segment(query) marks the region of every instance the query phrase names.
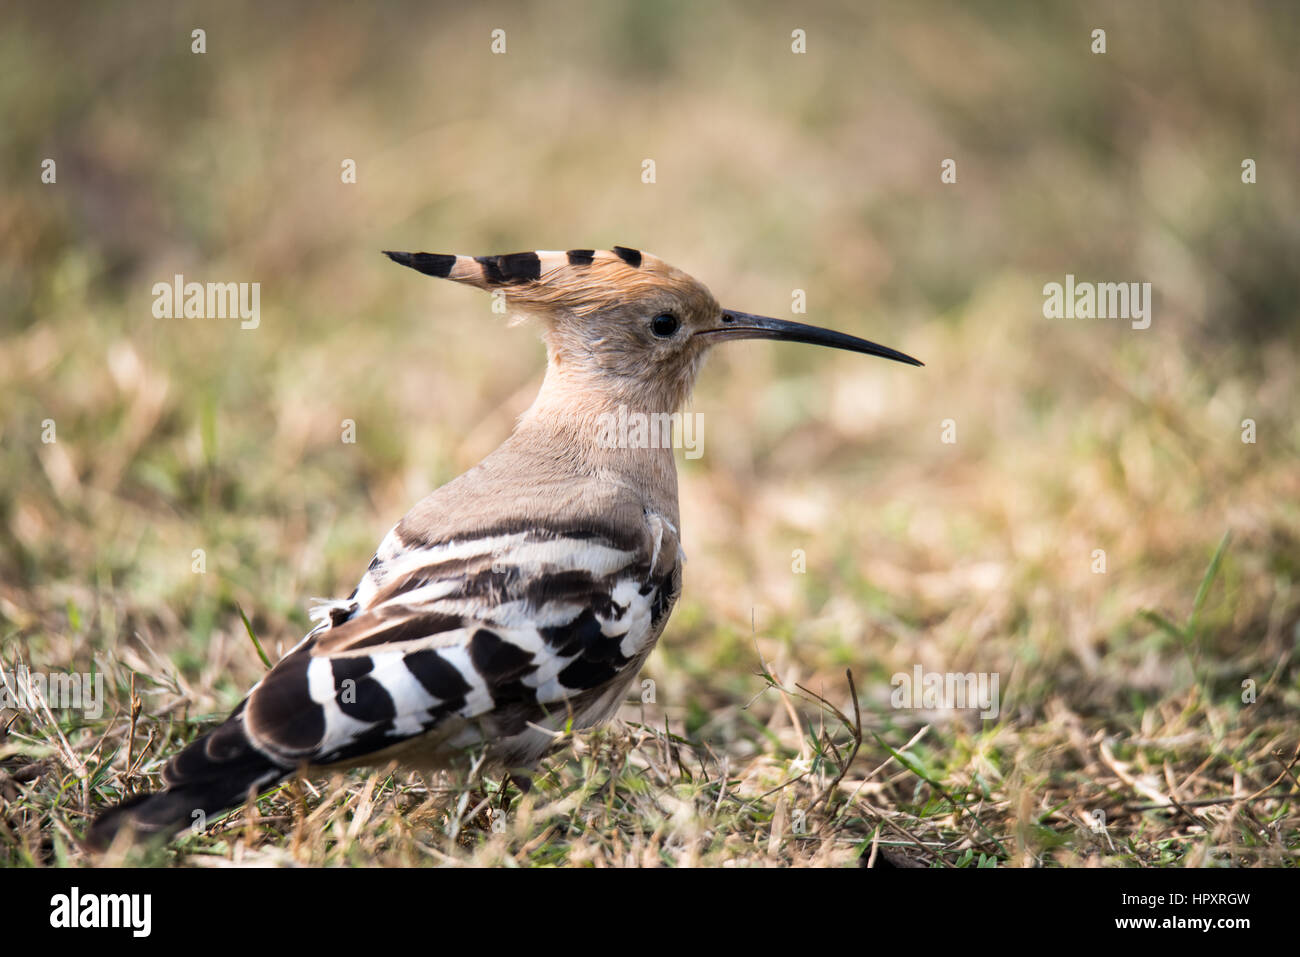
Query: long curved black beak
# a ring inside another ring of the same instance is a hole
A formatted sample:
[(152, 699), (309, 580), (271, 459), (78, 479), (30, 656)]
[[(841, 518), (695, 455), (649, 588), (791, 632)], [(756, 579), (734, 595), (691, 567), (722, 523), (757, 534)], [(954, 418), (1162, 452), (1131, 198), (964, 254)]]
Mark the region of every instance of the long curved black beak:
[(896, 350), (840, 332), (806, 324), (724, 309), (721, 315), (722, 325), (695, 333), (712, 339), (725, 340), (748, 339), (770, 339), (826, 346), (885, 358), (917, 366), (924, 366), (922, 362)]

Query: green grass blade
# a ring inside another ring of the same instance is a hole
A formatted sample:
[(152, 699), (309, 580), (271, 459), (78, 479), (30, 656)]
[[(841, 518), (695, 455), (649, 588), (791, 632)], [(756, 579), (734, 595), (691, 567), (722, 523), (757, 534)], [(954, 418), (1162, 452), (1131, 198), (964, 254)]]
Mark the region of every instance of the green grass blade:
[(268, 669), (272, 668), (272, 663), (256, 635), (249, 619), (240, 605), (236, 603), (237, 609), (246, 629), (247, 633), (253, 644), (261, 660)]
[(1213, 582), (1217, 576), (1221, 562), (1231, 538), (1231, 530), (1225, 532), (1213, 556), (1199, 587), (1195, 598), (1192, 612), (1188, 625), (1188, 633), (1193, 636), (1197, 633), (1198, 618)]

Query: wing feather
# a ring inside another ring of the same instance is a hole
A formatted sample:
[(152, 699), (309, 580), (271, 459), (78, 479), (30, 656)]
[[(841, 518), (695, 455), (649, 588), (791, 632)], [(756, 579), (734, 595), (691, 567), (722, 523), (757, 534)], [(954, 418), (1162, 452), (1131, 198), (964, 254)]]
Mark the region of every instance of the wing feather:
[(432, 544), (405, 542), (397, 529), (388, 535), (351, 599), (331, 603), (319, 626), (250, 693), (244, 719), (249, 738), (262, 750), (286, 763), (327, 764), (384, 751), (408, 739), (429, 736), (453, 718), (460, 731), (455, 746), (519, 735), (530, 725), (575, 712), (588, 724), (607, 716), (585, 712), (592, 701), (609, 710), (613, 685), (629, 682), (658, 637), (680, 586), (675, 527), (652, 515), (635, 537), (625, 533), (615, 539), (588, 528), (530, 528)]

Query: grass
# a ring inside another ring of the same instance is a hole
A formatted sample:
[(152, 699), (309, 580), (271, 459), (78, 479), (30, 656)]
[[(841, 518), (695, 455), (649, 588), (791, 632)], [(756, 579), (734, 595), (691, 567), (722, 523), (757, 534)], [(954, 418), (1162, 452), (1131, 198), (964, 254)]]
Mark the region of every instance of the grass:
[[(983, 728), (926, 722), (914, 730), (885, 713), (861, 714), (851, 669), (826, 696), (760, 665), (760, 692), (749, 703), (721, 708), (689, 735), (644, 707), (608, 728), (571, 737), (524, 794), (509, 782), (476, 776), (427, 779), (390, 768), (317, 780), (298, 779), (165, 848), (116, 849), (108, 862), (156, 866), (211, 863), (410, 866), (419, 864), (644, 866), (753, 864), (838, 865), (892, 860), (935, 867), (1078, 865), (1135, 866), (1278, 865), (1293, 860), (1296, 834), (1294, 726), (1286, 715), (1249, 719), (1198, 681), (1116, 721), (1080, 715), (1062, 695), (1031, 720), (987, 722)], [(10, 866), (78, 862), (78, 835), (90, 810), (156, 783), (164, 758), (199, 732), (211, 716), (186, 715), (184, 678), (126, 658), (110, 671), (114, 713), (99, 722), (36, 711), (7, 728), (5, 852)], [(1191, 621), (1211, 588), (1226, 539), (1207, 570)], [(170, 698), (168, 707), (145, 707), (141, 693)], [(1183, 639), (1190, 632), (1159, 617), (1160, 627)]]
[[(919, 371), (843, 354), (761, 344), (719, 348), (691, 404), (705, 419), (704, 456), (680, 462), (686, 589), (661, 644), (615, 723), (568, 739), (523, 792), (508, 781), (372, 770), (294, 781), (167, 847), (131, 850), (127, 864), (550, 865), (1294, 866), (1300, 851), (1300, 471), (1297, 189), (1283, 173), (1300, 146), (1292, 57), (1297, 25), (1268, 6), (1117, 4), (1095, 10), (825, 5), (802, 14), (810, 52), (794, 57), (781, 10), (564, 4), (555, 9), (305, 6), (278, 16), (249, 5), (171, 5), (156, 18), (46, 5), (18, 11), (0, 43), (6, 195), (0, 213), (0, 671), (102, 672), (105, 710), (0, 710), (0, 864), (90, 866), (78, 838), (98, 808), (157, 783), (163, 762), (219, 718), (308, 627), (307, 599), (348, 594), (383, 534), (418, 498), (472, 465), (504, 437), (539, 383), (542, 355), (528, 327), (506, 328), (484, 296), (392, 267), (383, 247), (469, 253), (624, 244), (643, 247), (698, 275), (733, 308), (788, 316), (793, 288), (808, 292), (808, 321), (864, 335), (927, 361)], [(1154, 282), (1153, 326), (1042, 318), (1042, 288), (1065, 276)], [(152, 318), (150, 286), (180, 272), (193, 279), (262, 282), (262, 325)], [(891, 706), (891, 676), (925, 670), (999, 676), (999, 715)], [(1104, 59), (1086, 48), (1096, 18), (1109, 29)], [(209, 53), (189, 54), (189, 30), (207, 24)], [(502, 25), (510, 53), (493, 59), (486, 38)], [(939, 160), (957, 157), (958, 184), (939, 184)], [(1240, 183), (1241, 157), (1258, 160), (1259, 183)], [(44, 156), (58, 159), (58, 184), (39, 183)], [(339, 183), (341, 159), (357, 159), (358, 184)], [(658, 160), (658, 183), (640, 182), (642, 158)]]

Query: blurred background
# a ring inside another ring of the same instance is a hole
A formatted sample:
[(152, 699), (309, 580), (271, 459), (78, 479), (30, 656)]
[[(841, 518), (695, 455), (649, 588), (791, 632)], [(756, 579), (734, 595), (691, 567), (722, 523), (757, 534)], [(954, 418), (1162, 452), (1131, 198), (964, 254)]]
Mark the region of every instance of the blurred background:
[[(263, 670), (235, 610), (242, 605), (273, 656), (305, 632), (308, 597), (347, 595), (385, 531), (419, 498), (473, 464), (504, 438), (540, 383), (545, 356), (530, 327), (508, 327), (483, 293), (423, 278), (384, 259), (381, 248), (481, 254), (622, 244), (647, 250), (702, 279), (726, 307), (789, 318), (793, 289), (807, 292), (807, 321), (870, 338), (922, 358), (923, 370), (805, 347), (745, 342), (714, 351), (689, 410), (704, 414), (704, 456), (680, 461), (686, 580), (682, 603), (647, 671), (673, 729), (744, 757), (769, 746), (751, 725), (789, 734), (779, 698), (743, 708), (761, 689), (759, 662), (844, 704), (850, 667), (870, 721), (898, 747), (925, 721), (944, 729), (915, 751), (938, 778), (1021, 782), (1037, 805), (1087, 790), (1090, 735), (1189, 734), (1173, 760), (1206, 765), (1204, 786), (1271, 780), (1268, 754), (1295, 745), (1300, 558), (1298, 193), (1300, 16), (1289, 5), (1194, 3), (864, 5), (846, 1), (793, 6), (764, 3), (201, 4), (8, 4), (0, 40), (3, 188), (0, 240), (0, 652), (48, 668), (88, 669), (92, 658), (176, 673), (178, 686), (145, 699), (146, 714), (184, 704), (204, 716), (231, 707)], [(891, 712), (889, 676), (919, 663), (929, 670), (1000, 673), (1002, 719)], [(1069, 275), (1094, 282), (1151, 282), (1155, 298), (1149, 330), (1119, 320), (1043, 318), (1043, 286)], [(154, 318), (152, 285), (185, 280), (261, 283), (261, 322)], [(1193, 627), (1184, 630), (1215, 547), (1231, 537)], [(1239, 700), (1246, 679), (1268, 692), (1252, 706)], [(206, 53), (191, 53), (193, 29), (205, 30)], [(956, 183), (940, 182), (943, 160), (955, 160)]]

